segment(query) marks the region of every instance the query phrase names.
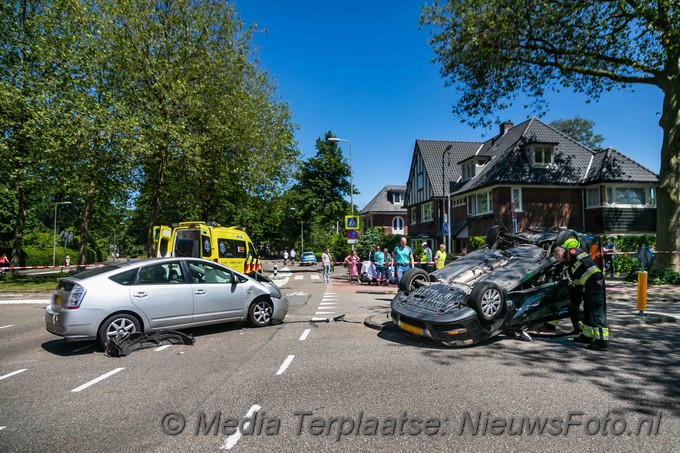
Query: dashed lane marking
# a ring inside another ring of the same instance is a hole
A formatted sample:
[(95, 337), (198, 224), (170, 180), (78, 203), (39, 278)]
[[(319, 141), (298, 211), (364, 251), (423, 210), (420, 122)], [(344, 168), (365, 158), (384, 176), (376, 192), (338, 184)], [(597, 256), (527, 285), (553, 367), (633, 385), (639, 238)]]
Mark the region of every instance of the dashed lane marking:
[(82, 385), (71, 390), (71, 392), (79, 392), (105, 379), (125, 369), (124, 367), (120, 367), (122, 368), (117, 368)]
[(276, 374), (279, 375), (283, 374), (292, 362), (295, 356), (293, 355), (289, 355), (280, 367)]
[(296, 280), (301, 280), (305, 277), (302, 275), (297, 275), (293, 278)]
[(303, 341), (306, 340), (307, 337), (311, 331), (311, 329), (306, 329), (302, 334), (299, 339), (299, 341)]
[(4, 325), (6, 326), (1, 326), (0, 329), (3, 329), (15, 326), (13, 325)]
[[(221, 449), (229, 450), (235, 446), (242, 436), (242, 430), (239, 429), (235, 432), (229, 436), (227, 438), (220, 448)], [(245, 418), (250, 418), (257, 412), (261, 409), (261, 406), (254, 404), (249, 410), (245, 416)], [(250, 422), (246, 422), (243, 426), (243, 432), (250, 426)]]
[(320, 278), (320, 276), (318, 275), (311, 275), (311, 279), (314, 280), (319, 280)]
[(0, 380), (2, 380), (13, 376), (21, 373), (27, 371), (27, 369), (22, 369), (15, 371), (2, 376), (0, 376)]

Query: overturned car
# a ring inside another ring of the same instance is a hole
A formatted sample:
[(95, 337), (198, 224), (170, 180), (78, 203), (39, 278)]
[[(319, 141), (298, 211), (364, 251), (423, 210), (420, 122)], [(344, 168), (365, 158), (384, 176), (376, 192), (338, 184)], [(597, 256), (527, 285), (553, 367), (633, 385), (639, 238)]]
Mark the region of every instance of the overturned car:
[(559, 229), (545, 230), (528, 229), (515, 235), (500, 227), (492, 227), (487, 237), (487, 245), (429, 274), (422, 269), (414, 268), (406, 272), (402, 278), (399, 291), (391, 303), (392, 320), (403, 331), (419, 337), (425, 337), (449, 346), (462, 346), (475, 344), (499, 334), (517, 332), (529, 325), (570, 317), (576, 308), (571, 301), (568, 283), (564, 276), (564, 268), (552, 256), (553, 248), (572, 236), (578, 239), (586, 250), (588, 241), (585, 236), (570, 230)]

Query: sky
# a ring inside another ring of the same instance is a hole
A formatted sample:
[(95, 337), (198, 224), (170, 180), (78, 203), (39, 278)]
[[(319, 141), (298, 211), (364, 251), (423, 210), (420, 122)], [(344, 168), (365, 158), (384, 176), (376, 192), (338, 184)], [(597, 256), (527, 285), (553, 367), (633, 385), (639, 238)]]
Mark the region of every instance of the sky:
[[(299, 127), (295, 135), (303, 160), (316, 154), (315, 141), (329, 130), (337, 137), (351, 141), (353, 183), (360, 194), (354, 194), (354, 204), (361, 210), (385, 185), (406, 184), (416, 140), (485, 141), (498, 133), (498, 126), (473, 129), (450, 111), (459, 94), (455, 87), (446, 87), (437, 64), (432, 62), (435, 55), (429, 43), (429, 30), (418, 25), (425, 0), (320, 0), (236, 0), (236, 9), (246, 25), (256, 25), (258, 30), (254, 38), (260, 65), (276, 83), (278, 100), (288, 104)], [(637, 86), (632, 89), (604, 94), (598, 102), (587, 103), (588, 99), (564, 89), (548, 95), (549, 110), (541, 119), (544, 123), (578, 116), (595, 122), (594, 132), (605, 137), (603, 146), (616, 149), (655, 173), (659, 173), (662, 130), (658, 125), (662, 104), (662, 93), (657, 87)], [(533, 114), (523, 109), (522, 97), (518, 99), (513, 107), (500, 113), (501, 119), (518, 125)], [(347, 143), (339, 143), (348, 162), (350, 150)]]

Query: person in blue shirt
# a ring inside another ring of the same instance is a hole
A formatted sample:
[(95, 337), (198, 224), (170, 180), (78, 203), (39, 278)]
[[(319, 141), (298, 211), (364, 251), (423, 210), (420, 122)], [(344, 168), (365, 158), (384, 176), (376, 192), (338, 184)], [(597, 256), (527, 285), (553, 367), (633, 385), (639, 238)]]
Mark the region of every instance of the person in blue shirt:
[(385, 284), (386, 277), (385, 268), (385, 259), (384, 254), (379, 247), (376, 247), (376, 250), (373, 255), (373, 258), (376, 270), (377, 285), (381, 286)]
[(614, 244), (611, 239), (612, 238), (607, 238), (605, 245), (603, 247), (604, 251), (605, 273), (613, 276), (615, 272), (615, 265), (614, 260), (615, 258), (616, 248)]
[(414, 266), (414, 259), (413, 250), (408, 246), (406, 237), (402, 237), (400, 241), (400, 245), (394, 248), (392, 255), (394, 260), (397, 285), (399, 285), (401, 278), (405, 272)]

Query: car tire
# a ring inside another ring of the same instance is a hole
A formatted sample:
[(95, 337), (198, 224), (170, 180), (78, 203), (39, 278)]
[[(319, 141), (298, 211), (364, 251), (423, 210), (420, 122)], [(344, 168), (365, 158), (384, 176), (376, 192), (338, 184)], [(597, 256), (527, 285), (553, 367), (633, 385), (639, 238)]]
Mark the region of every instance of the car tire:
[(270, 300), (260, 299), (253, 302), (250, 306), (248, 312), (248, 322), (254, 327), (265, 327), (272, 323), (273, 305)]
[(110, 337), (114, 337), (119, 332), (135, 333), (141, 331), (141, 324), (137, 317), (131, 314), (125, 313), (121, 313), (109, 317), (102, 323), (98, 331), (98, 335), (97, 335), (99, 343), (105, 348)]
[(399, 290), (408, 292), (412, 291), (423, 285), (425, 283), (430, 281), (429, 275), (424, 269), (418, 268), (412, 268), (407, 270), (401, 278), (399, 285)]
[(493, 225), (487, 234), (486, 242), (489, 248), (494, 248), (502, 236), (508, 233), (507, 229), (500, 225)]
[(493, 321), (501, 317), (505, 309), (505, 295), (499, 286), (493, 283), (485, 282), (475, 286), (469, 297), (469, 304), (478, 314), (481, 320), (489, 322)]
[(579, 239), (577, 235), (577, 234), (570, 230), (564, 230), (559, 232), (555, 240), (555, 246), (562, 246), (566, 240), (570, 238)]

